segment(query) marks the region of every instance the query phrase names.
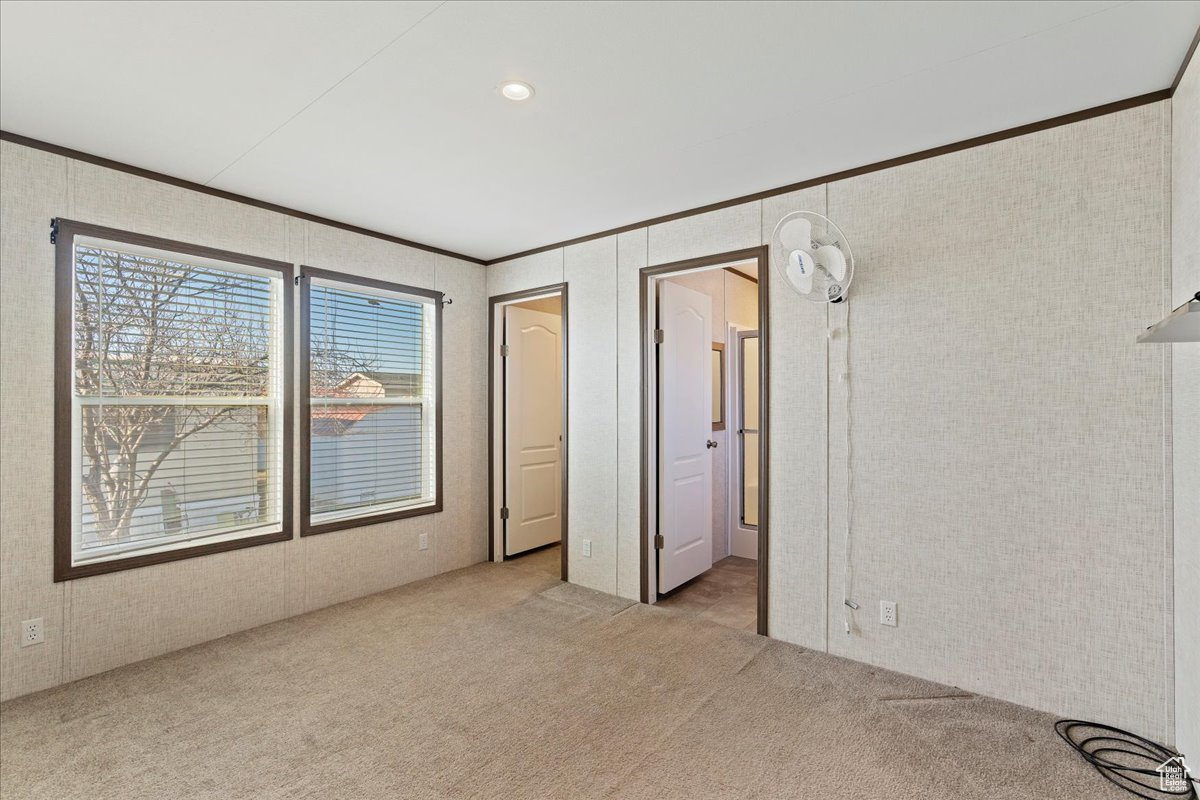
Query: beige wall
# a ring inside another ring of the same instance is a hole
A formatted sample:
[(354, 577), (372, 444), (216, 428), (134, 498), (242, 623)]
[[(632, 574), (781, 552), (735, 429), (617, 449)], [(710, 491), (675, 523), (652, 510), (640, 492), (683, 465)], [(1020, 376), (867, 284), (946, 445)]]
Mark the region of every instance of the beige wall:
[[(271, 621), (378, 591), (485, 559), (486, 551), (486, 457), (486, 302), (484, 268), (476, 265), (204, 195), (4, 142), (0, 144), (3, 241), (0, 247), (0, 587), (0, 699), (20, 695)], [(455, 301), (444, 312), (444, 513), (57, 584), (51, 581), (52, 535), (52, 452), (54, 249), (48, 240), (50, 218), (58, 216), (245, 253), (441, 290)], [(43, 617), (47, 642), (27, 648), (16, 647), (20, 620)], [(420, 533), (430, 533), (430, 549), (417, 550)]]
[[(829, 212), (853, 244), (859, 268), (850, 301), (837, 311), (848, 316), (849, 382), (829, 381), (832, 407), (850, 410), (850, 453), (840, 429), (830, 430), (831, 485), (853, 499), (852, 596), (864, 606), (849, 637), (830, 622), (829, 651), (1033, 706), (1126, 727), (1161, 740), (1170, 734), (1170, 525), (1164, 505), (1167, 401), (1163, 352), (1134, 343), (1142, 325), (1161, 316), (1170, 277), (1166, 246), (1169, 129), (1165, 102), (830, 185)], [(844, 504), (831, 502), (835, 515), (829, 538), (831, 611), (843, 597)], [(899, 601), (899, 628), (878, 626), (878, 602), (884, 598)]]
[[(778, 219), (791, 210), (829, 211), (854, 246), (858, 270), (848, 303), (833, 307), (809, 303), (773, 280), (770, 293), (771, 445), (770, 632), (771, 636), (1050, 711), (1106, 721), (1166, 740), (1174, 731), (1171, 584), (1168, 358), (1161, 349), (1133, 345), (1139, 329), (1162, 316), (1169, 290), (1169, 107), (1158, 103), (877, 173), (621, 234), (537, 255), (488, 268), (489, 295), (567, 279), (570, 289), (571, 377), (617, 374), (616, 393), (585, 391), (587, 414), (573, 401), (568, 435), (571, 455), (570, 562), (573, 581), (633, 598), (638, 595), (640, 347), (637, 269), (766, 243)], [(853, 500), (852, 596), (860, 605), (848, 636), (842, 630), (848, 496)], [(594, 499), (576, 504), (576, 459), (587, 461)], [(898, 628), (877, 624), (880, 599), (899, 602)], [(585, 560), (577, 548), (580, 528), (604, 544)]]
[[(1177, 747), (1190, 757), (1194, 776), (1200, 769), (1196, 766), (1200, 758), (1200, 343), (1146, 346), (1168, 349), (1172, 365), (1173, 455), (1174, 474), (1175, 616)], [(1200, 57), (1194, 57), (1172, 100), (1172, 290), (1169, 306), (1175, 308), (1200, 291)]]

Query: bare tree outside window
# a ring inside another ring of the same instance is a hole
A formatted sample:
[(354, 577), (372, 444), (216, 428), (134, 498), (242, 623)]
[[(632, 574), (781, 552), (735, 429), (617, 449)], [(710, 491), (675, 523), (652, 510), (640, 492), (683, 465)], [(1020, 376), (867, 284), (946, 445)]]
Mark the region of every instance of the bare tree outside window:
[[(269, 447), (269, 410), (274, 387), (271, 363), (278, 322), (269, 278), (79, 243), (76, 248), (74, 293), (75, 395), (79, 410), (83, 547), (98, 546), (176, 534), (185, 528), (222, 529), (267, 520), (277, 512), (268, 491), (265, 452)], [(204, 510), (188, 520), (189, 504)]]

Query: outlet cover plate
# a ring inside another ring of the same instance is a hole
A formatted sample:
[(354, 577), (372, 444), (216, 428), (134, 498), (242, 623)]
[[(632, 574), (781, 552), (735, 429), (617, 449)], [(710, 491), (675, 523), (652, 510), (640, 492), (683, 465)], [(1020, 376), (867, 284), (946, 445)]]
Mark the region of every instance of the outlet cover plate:
[(22, 621), (21, 626), (21, 647), (27, 647), (44, 642), (44, 627), (42, 617), (33, 619)]
[(582, 555), (585, 557), (591, 557), (592, 541), (589, 539), (582, 539)]
[(880, 600), (880, 624), (893, 627), (897, 627), (897, 605), (895, 601)]
[(429, 537), (428, 533), (420, 533), (419, 536), (419, 550), (427, 550), (429, 546)]

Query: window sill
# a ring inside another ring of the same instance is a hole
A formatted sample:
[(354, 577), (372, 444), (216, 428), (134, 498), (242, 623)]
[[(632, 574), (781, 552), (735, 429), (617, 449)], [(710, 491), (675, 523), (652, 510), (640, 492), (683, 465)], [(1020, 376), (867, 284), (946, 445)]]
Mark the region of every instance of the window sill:
[(279, 531), (270, 533), (201, 544), (195, 546), (142, 554), (125, 558), (74, 565), (69, 563), (56, 563), (54, 569), (54, 582), (60, 582), (199, 557), (289, 540), (293, 538), (290, 525), (285, 524)]
[(443, 510), (442, 502), (439, 498), (434, 504), (420, 507), (389, 512), (367, 516), (349, 518), (316, 524), (312, 524), (307, 520), (302, 521), (300, 535), (304, 537), (353, 528), (363, 527), (376, 524), (437, 513)]

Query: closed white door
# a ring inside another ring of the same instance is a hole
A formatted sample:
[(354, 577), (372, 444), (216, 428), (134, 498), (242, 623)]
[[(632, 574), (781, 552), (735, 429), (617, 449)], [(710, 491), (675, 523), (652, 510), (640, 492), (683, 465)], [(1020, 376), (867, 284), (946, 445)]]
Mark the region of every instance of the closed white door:
[(561, 434), (562, 380), (561, 316), (514, 306), (505, 308), (505, 342), (508, 354), (504, 361), (505, 431), (505, 507), (509, 516), (505, 522), (505, 554), (509, 556), (562, 540)]
[(659, 282), (658, 326), (664, 334), (658, 347), (659, 493), (659, 532), (663, 539), (658, 554), (658, 592), (668, 592), (712, 567), (712, 507), (711, 390), (712, 302), (710, 296), (664, 280)]

